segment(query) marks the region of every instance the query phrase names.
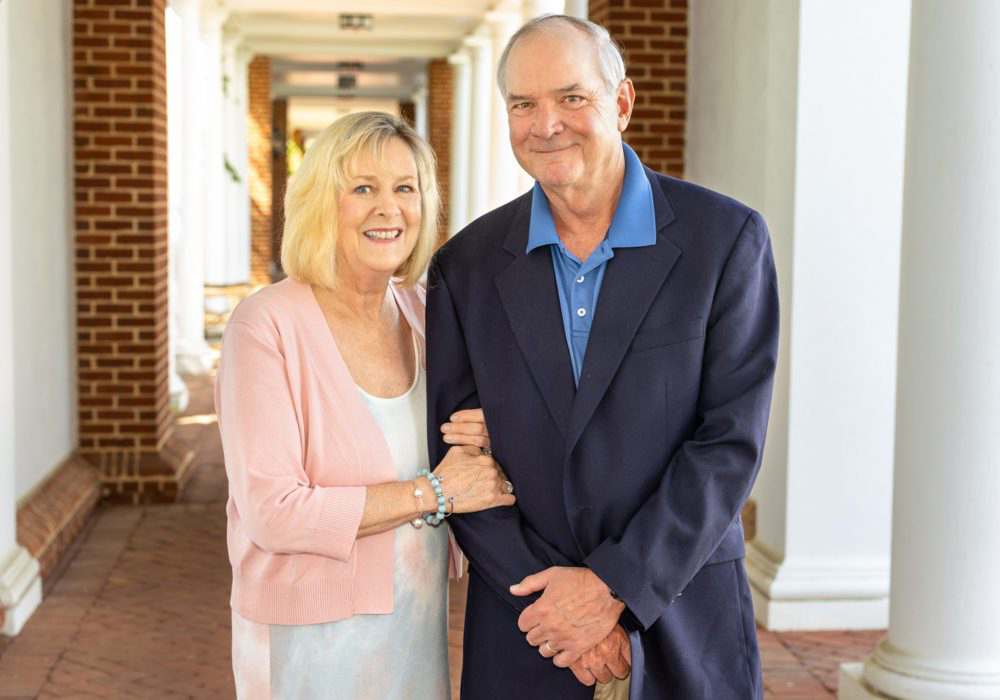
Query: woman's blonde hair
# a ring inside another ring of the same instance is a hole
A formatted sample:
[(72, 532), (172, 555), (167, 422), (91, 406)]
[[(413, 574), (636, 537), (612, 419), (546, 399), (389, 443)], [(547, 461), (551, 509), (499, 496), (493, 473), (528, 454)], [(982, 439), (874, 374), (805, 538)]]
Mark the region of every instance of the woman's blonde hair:
[(439, 196), (435, 172), (435, 156), (429, 146), (405, 121), (386, 113), (370, 111), (353, 114), (337, 120), (324, 130), (307, 150), (300, 166), (288, 182), (284, 205), (285, 219), (281, 252), (282, 265), (286, 274), (300, 281), (332, 289), (338, 286), (336, 259), (337, 240), (339, 235), (339, 203), (352, 173), (348, 172), (363, 151), (368, 151), (377, 162), (383, 162), (386, 145), (394, 138), (400, 138), (410, 147), (416, 163), (421, 204), (421, 223), (416, 244), (411, 254), (394, 273), (401, 286), (411, 286), (420, 280), (433, 254), (438, 228)]

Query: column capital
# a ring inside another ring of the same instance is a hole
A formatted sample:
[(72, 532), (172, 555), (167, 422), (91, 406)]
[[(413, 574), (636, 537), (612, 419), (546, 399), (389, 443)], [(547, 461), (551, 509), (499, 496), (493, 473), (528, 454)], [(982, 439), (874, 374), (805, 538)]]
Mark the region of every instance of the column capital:
[(192, 10), (197, 11), (201, 0), (168, 0), (168, 5), (172, 8), (179, 14)]
[(492, 42), (489, 37), (478, 34), (473, 34), (463, 39), (463, 46), (469, 49), (474, 57), (492, 48)]
[(214, 33), (218, 34), (223, 31), (223, 27), (229, 16), (229, 11), (220, 5), (213, 3), (207, 3), (202, 5), (201, 10), (201, 21), (202, 33), (207, 34)]
[(488, 29), (494, 40), (501, 40), (506, 42), (507, 38), (515, 32), (522, 22), (522, 16), (520, 12), (505, 10), (492, 10), (484, 14), (484, 26)]
[(470, 61), (470, 57), (468, 47), (464, 46), (457, 49), (452, 53), (447, 56), (447, 60), (450, 64), (458, 66), (461, 65), (468, 65)]

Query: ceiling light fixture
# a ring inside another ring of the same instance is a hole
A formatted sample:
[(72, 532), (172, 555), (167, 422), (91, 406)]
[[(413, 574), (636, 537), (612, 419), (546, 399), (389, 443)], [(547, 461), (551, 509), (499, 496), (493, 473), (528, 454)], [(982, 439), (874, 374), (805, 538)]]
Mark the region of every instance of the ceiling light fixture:
[(339, 17), (341, 30), (356, 31), (371, 31), (374, 27), (374, 20), (372, 15), (368, 14), (341, 14)]

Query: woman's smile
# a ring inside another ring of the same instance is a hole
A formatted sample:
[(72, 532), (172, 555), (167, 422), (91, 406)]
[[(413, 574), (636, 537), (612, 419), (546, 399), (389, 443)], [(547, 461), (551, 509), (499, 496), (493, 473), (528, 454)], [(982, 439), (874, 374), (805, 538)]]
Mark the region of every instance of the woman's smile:
[(395, 242), (401, 238), (403, 233), (403, 228), (373, 228), (363, 231), (363, 235), (368, 239), (376, 243), (382, 244)]

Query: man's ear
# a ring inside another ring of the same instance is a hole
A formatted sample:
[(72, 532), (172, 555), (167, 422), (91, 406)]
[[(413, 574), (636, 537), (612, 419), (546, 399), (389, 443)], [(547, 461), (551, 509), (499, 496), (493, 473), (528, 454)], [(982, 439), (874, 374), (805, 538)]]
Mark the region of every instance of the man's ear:
[(618, 109), (618, 114), (617, 123), (619, 132), (624, 132), (629, 124), (635, 101), (635, 90), (631, 79), (625, 78), (618, 87), (615, 96)]

